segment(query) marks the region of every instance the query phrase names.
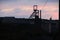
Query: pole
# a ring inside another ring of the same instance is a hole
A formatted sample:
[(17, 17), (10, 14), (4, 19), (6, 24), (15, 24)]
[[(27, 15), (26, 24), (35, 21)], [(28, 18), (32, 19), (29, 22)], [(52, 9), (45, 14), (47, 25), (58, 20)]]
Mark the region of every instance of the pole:
[(41, 18), (41, 9), (40, 11), (40, 20)]

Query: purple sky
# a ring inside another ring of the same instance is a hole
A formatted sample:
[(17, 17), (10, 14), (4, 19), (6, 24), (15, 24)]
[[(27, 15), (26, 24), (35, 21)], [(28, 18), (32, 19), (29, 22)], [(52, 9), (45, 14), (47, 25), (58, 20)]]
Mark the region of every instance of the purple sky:
[[(44, 8), (43, 7), (45, 3), (47, 0), (0, 0), (0, 17), (4, 17), (4, 16), (13, 16), (17, 18), (29, 18), (30, 15), (32, 14), (33, 11), (33, 5), (37, 4), (38, 5), (38, 8), (39, 10), (41, 9), (42, 10), (42, 17), (43, 19), (49, 19), (52, 16), (52, 19), (56, 20), (55, 19), (59, 19), (59, 0), (48, 0), (48, 1), (46, 5)], [(43, 8), (43, 9), (42, 8)]]

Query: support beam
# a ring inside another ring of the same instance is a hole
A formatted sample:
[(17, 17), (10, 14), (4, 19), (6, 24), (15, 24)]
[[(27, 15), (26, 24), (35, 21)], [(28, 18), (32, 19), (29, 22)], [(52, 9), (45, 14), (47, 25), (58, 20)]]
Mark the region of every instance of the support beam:
[(41, 9), (40, 11), (40, 20), (41, 18)]

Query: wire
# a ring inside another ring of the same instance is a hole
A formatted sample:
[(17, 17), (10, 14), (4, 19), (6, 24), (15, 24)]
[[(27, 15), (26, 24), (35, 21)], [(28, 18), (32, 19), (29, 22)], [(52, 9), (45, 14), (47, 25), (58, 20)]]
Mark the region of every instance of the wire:
[(42, 11), (48, 2), (48, 0), (47, 0), (42, 8)]

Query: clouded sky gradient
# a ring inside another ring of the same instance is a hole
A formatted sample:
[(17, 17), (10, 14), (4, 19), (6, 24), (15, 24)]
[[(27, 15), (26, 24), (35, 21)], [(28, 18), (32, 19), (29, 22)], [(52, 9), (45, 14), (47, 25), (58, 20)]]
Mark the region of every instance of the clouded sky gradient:
[[(52, 19), (56, 20), (55, 19), (59, 19), (59, 0), (48, 0), (47, 4), (45, 5), (45, 3), (47, 0), (0, 0), (0, 17), (4, 17), (4, 16), (13, 16), (17, 18), (29, 18), (30, 15), (32, 14), (33, 11), (33, 5), (35, 5), (35, 4), (38, 5), (38, 8), (39, 10), (41, 9), (42, 10), (42, 17), (43, 19), (49, 19), (50, 17), (52, 17)], [(42, 9), (42, 8), (44, 8)], [(44, 6), (45, 5), (45, 6)]]

